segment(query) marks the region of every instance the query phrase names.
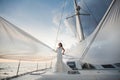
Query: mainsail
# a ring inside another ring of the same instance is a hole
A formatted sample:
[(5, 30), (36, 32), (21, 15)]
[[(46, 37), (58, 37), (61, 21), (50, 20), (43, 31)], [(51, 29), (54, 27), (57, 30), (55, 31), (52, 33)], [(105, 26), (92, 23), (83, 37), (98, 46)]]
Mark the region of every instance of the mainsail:
[(4, 18), (0, 17), (0, 58), (14, 59), (29, 60), (46, 60), (53, 59), (54, 56), (55, 58), (55, 51), (47, 45), (37, 39), (33, 37), (29, 34), (25, 32), (19, 28), (12, 24), (6, 20)]
[[(120, 46), (120, 42), (118, 38), (120, 37), (120, 21), (119, 23), (120, 19), (120, 0), (113, 0), (110, 6), (106, 12), (106, 13), (101, 21), (93, 33), (87, 38), (86, 39), (86, 40), (78, 44), (78, 46), (77, 46), (70, 51), (70, 54), (72, 54), (72, 56), (84, 59), (84, 61), (92, 63), (111, 63), (120, 62), (120, 48), (119, 50)], [(79, 57), (77, 56), (80, 55)]]

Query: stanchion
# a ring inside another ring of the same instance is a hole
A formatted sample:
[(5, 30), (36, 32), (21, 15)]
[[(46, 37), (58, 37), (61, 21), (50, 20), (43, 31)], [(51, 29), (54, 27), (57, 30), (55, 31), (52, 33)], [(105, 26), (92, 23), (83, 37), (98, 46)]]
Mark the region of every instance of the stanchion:
[(16, 75), (18, 75), (21, 62), (21, 60), (19, 60), (17, 71)]

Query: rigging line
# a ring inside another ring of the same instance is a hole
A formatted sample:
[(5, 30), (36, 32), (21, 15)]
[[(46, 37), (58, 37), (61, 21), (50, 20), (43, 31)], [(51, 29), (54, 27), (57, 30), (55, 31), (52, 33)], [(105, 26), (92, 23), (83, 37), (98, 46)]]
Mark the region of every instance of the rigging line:
[(88, 14), (90, 13), (85, 10), (85, 9), (81, 9), (82, 11)]
[(113, 0), (105, 14), (103, 18), (98, 26), (99, 26), (98, 29), (93, 37), (91, 41), (88, 45), (84, 50), (82, 57), (80, 58), (81, 60), (82, 61), (85, 57), (90, 47), (96, 38), (98, 34), (101, 29), (103, 24), (106, 19), (106, 18), (110, 11), (112, 7), (116, 0)]
[(67, 16), (69, 16), (75, 13), (74, 10), (73, 4), (71, 0), (69, 0), (69, 4), (71, 5), (68, 6), (70, 10), (71, 8), (73, 12), (68, 12), (71, 14)]
[[(79, 6), (80, 6), (82, 11), (88, 14), (90, 13), (86, 10), (82, 8), (84, 8), (85, 7), (79, 4)], [(81, 0), (81, 4), (85, 5), (84, 4), (84, 2)], [(82, 7), (81, 8), (81, 6), (82, 6)]]
[(60, 22), (58, 26), (57, 35), (56, 36), (55, 47), (56, 49), (56, 45), (58, 40), (58, 36), (59, 34), (62, 21), (62, 19), (65, 7), (66, 0), (64, 0), (63, 8), (61, 13), (61, 17)]
[(72, 5), (70, 0), (68, 2), (68, 4), (71, 4), (69, 5), (68, 6), (68, 10), (70, 10)]
[(89, 12), (90, 12), (96, 23), (97, 25), (98, 23), (98, 22), (94, 15), (93, 14), (91, 10), (86, 3), (85, 0), (82, 0), (85, 5), (87, 8)]

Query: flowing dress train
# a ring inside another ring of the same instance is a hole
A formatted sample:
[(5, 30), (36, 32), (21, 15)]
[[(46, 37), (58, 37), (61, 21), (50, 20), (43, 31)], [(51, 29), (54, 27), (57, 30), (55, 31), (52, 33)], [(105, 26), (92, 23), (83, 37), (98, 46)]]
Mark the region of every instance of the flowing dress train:
[(69, 67), (69, 66), (66, 65), (62, 60), (62, 48), (61, 47), (57, 49), (57, 59), (55, 67), (55, 72), (62, 72), (60, 73), (64, 72), (67, 72), (71, 70)]

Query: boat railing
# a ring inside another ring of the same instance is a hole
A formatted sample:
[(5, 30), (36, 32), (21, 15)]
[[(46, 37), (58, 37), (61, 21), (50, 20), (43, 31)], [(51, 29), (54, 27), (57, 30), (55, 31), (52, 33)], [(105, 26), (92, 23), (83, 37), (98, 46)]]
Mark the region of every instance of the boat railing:
[[(14, 70), (14, 71), (13, 75), (9, 75), (9, 72), (7, 76), (1, 79), (2, 80), (7, 80), (15, 78), (29, 74), (31, 74), (35, 72), (44, 71), (50, 68), (52, 68), (52, 62), (48, 61), (46, 62), (32, 61), (24, 61), (20, 60), (17, 62), (16, 69), (14, 65), (10, 67), (15, 69)], [(28, 67), (28, 65), (29, 65), (29, 66)], [(14, 67), (13, 68), (13, 66), (14, 66)], [(15, 71), (16, 71), (16, 72), (15, 73)]]

